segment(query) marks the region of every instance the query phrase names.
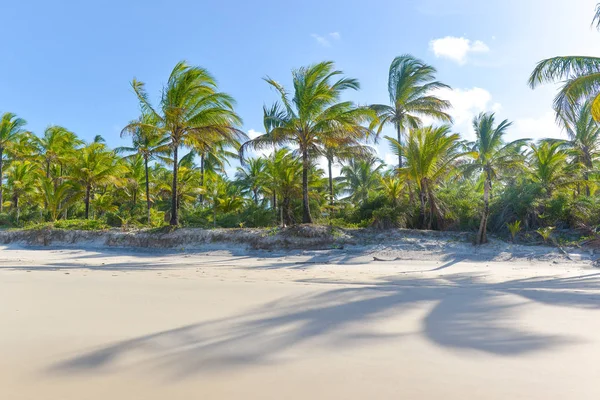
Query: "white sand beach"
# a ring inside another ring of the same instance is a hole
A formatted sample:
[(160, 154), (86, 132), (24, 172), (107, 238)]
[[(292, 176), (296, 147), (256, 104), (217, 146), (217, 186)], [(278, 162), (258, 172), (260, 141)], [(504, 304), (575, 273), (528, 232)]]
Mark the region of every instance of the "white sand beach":
[[(9, 400), (212, 399), (600, 399), (600, 273), (589, 262), (547, 259), (494, 261), (452, 256), (413, 260), (373, 261), (373, 251), (322, 251), (282, 253), (217, 251), (198, 253), (112, 249), (30, 249), (13, 245), (0, 248), (0, 398)], [(395, 259), (379, 249), (380, 258)]]

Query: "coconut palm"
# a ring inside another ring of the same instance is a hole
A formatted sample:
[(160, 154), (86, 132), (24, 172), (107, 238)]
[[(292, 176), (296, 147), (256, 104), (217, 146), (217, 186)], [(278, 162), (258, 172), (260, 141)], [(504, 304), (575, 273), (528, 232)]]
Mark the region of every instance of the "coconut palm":
[(365, 202), (368, 198), (370, 193), (378, 189), (381, 182), (381, 172), (384, 166), (376, 157), (372, 156), (366, 159), (360, 160), (356, 160), (352, 159), (341, 168), (341, 175), (344, 183), (345, 191), (350, 194), (350, 200), (355, 203), (359, 204)]
[(235, 174), (235, 178), (243, 191), (251, 195), (255, 205), (259, 205), (259, 197), (266, 180), (265, 172), (267, 164), (266, 159), (262, 158), (249, 158), (242, 166), (238, 167)]
[[(435, 91), (450, 87), (434, 79), (437, 69), (410, 55), (406, 54), (395, 58), (390, 66), (388, 80), (388, 89), (391, 105), (376, 104), (371, 107), (377, 112), (380, 121), (379, 132), (385, 125), (393, 125), (397, 134), (397, 142), (402, 144), (403, 135), (407, 129), (421, 127), (423, 117), (428, 117), (446, 122), (451, 122), (453, 118), (446, 112), (451, 106), (450, 102), (441, 99), (435, 95)], [(400, 146), (398, 156), (398, 167), (403, 168), (402, 146)]]
[(335, 162), (343, 163), (344, 161), (366, 159), (373, 156), (375, 152), (373, 148), (350, 138), (344, 141), (338, 141), (338, 143), (330, 143), (325, 142), (324, 151), (323, 153), (328, 165), (328, 185), (330, 206), (333, 206), (336, 196), (334, 189), (334, 184), (333, 180), (332, 167)]
[[(529, 84), (531, 88), (535, 88), (541, 84), (551, 82), (561, 82), (562, 85), (554, 101), (554, 106), (558, 113), (568, 112), (569, 109), (574, 107), (582, 99), (591, 99), (591, 112), (593, 117), (596, 121), (600, 121), (600, 58), (587, 56), (560, 56), (543, 60), (539, 62), (533, 71), (529, 79)], [(596, 10), (593, 21), (600, 30), (600, 4), (598, 4)]]
[(568, 157), (568, 153), (564, 150), (563, 145), (560, 141), (543, 141), (536, 145), (531, 145), (531, 150), (529, 164), (530, 170), (530, 174), (532, 181), (539, 184), (545, 191), (548, 198), (552, 196), (553, 192), (558, 188), (575, 183), (577, 181), (573, 177), (572, 169), (570, 170), (567, 163)]
[[(401, 151), (406, 157), (406, 166), (398, 170), (400, 176), (414, 185), (418, 193), (420, 202), (419, 227), (431, 229), (436, 218), (438, 225), (443, 223), (443, 213), (437, 200), (435, 193), (438, 185), (458, 171), (456, 167), (459, 159), (469, 153), (465, 151), (458, 134), (452, 134), (450, 126), (444, 125), (437, 127), (428, 126), (409, 130), (406, 143), (401, 144), (393, 138), (387, 138), (393, 145), (393, 151), (398, 155)], [(427, 207), (429, 211), (429, 218), (427, 214)]]
[(578, 104), (570, 108), (562, 110), (557, 115), (557, 120), (567, 134), (569, 141), (563, 142), (572, 154), (574, 163), (581, 166), (583, 170), (583, 178), (587, 196), (590, 196), (590, 183), (589, 174), (594, 168), (594, 164), (600, 155), (600, 126), (596, 123), (591, 114), (591, 101), (587, 101), (581, 104)]
[(502, 172), (510, 170), (514, 171), (523, 165), (523, 157), (519, 149), (526, 143), (528, 139), (521, 139), (508, 143), (504, 142), (503, 137), (512, 123), (506, 119), (495, 125), (495, 113), (482, 113), (473, 119), (473, 126), (476, 136), (476, 140), (468, 145), (474, 160), (466, 165), (467, 173), (479, 172), (483, 185), (483, 207), (481, 220), (476, 242), (478, 244), (486, 243), (487, 222), (489, 215), (489, 202), (491, 194), (493, 181), (497, 179)]
[(93, 142), (84, 147), (79, 151), (72, 167), (71, 176), (72, 180), (80, 185), (85, 194), (85, 219), (89, 219), (90, 203), (94, 190), (98, 187), (110, 184), (121, 184), (120, 175), (125, 172), (125, 168), (119, 161), (114, 152), (108, 151), (102, 143)]
[(10, 166), (7, 172), (7, 188), (11, 196), (11, 206), (16, 214), (16, 222), (19, 222), (21, 209), (20, 204), (20, 200), (23, 196), (35, 194), (36, 186), (39, 178), (38, 171), (38, 167), (35, 163), (28, 161), (15, 161)]
[(241, 119), (234, 111), (234, 101), (232, 97), (218, 90), (217, 84), (214, 78), (206, 69), (190, 66), (183, 62), (179, 62), (173, 69), (166, 85), (163, 89), (160, 103), (157, 110), (151, 105), (143, 83), (134, 79), (132, 83), (132, 87), (138, 98), (143, 112), (151, 117), (152, 123), (136, 122), (130, 124), (124, 129), (132, 129), (136, 127), (148, 128), (167, 135), (169, 139), (170, 152), (172, 159), (173, 181), (171, 185), (171, 225), (179, 225), (177, 185), (178, 181), (179, 151), (182, 146), (193, 148), (199, 146), (206, 148), (211, 148), (216, 144), (225, 142), (234, 146), (247, 136), (236, 127), (241, 126)]
[(83, 193), (77, 190), (71, 181), (60, 182), (56, 184), (51, 179), (41, 178), (40, 188), (43, 199), (52, 222), (56, 221), (69, 207), (81, 199)]
[(312, 223), (309, 202), (309, 169), (314, 158), (325, 153), (325, 145), (345, 141), (349, 138), (359, 141), (370, 135), (370, 130), (361, 124), (373, 121), (375, 114), (366, 107), (360, 107), (349, 101), (341, 101), (341, 96), (345, 90), (359, 90), (359, 82), (355, 79), (342, 77), (342, 72), (335, 69), (333, 62), (323, 62), (298, 69), (292, 71), (294, 92), (292, 97), (282, 85), (270, 78), (265, 79), (280, 94), (280, 101), (271, 108), (266, 110), (266, 125), (270, 128), (265, 134), (247, 142), (241, 148), (242, 159), (245, 149), (266, 149), (278, 144), (282, 145), (295, 144), (302, 161), (302, 185), (303, 223)]
[(44, 134), (41, 138), (35, 138), (36, 144), (39, 150), (39, 154), (45, 173), (45, 177), (49, 179), (51, 175), (52, 168), (56, 165), (62, 165), (68, 157), (73, 155), (76, 147), (84, 143), (72, 132), (63, 127), (54, 125), (45, 129)]
[(25, 119), (18, 118), (15, 114), (7, 112), (3, 114), (0, 120), (0, 213), (3, 209), (3, 184), (4, 174), (3, 165), (5, 152), (17, 138), (21, 134), (25, 133), (24, 127), (26, 123)]
[(152, 203), (150, 192), (149, 163), (156, 159), (161, 159), (169, 150), (169, 138), (160, 131), (153, 128), (156, 123), (151, 114), (142, 114), (137, 121), (132, 121), (121, 133), (121, 138), (125, 135), (130, 135), (132, 139), (132, 145), (129, 147), (121, 147), (116, 149), (117, 153), (128, 152), (134, 152), (134, 155), (138, 155), (143, 158), (144, 168), (144, 182), (146, 198), (146, 213), (147, 223), (151, 225), (151, 209)]

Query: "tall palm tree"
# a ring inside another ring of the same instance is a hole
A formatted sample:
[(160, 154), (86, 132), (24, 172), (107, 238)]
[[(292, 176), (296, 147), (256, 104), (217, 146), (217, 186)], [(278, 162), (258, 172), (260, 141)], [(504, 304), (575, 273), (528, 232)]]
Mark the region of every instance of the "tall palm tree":
[[(529, 79), (529, 84), (531, 88), (535, 88), (541, 84), (551, 82), (562, 82), (562, 85), (554, 101), (554, 106), (558, 113), (567, 112), (569, 108), (573, 107), (583, 98), (592, 100), (591, 107), (591, 113), (596, 121), (600, 121), (600, 58), (587, 56), (560, 56), (543, 60), (539, 62), (533, 71)], [(596, 7), (596, 11), (592, 22), (600, 30), (600, 2)]]
[(94, 189), (103, 185), (120, 183), (120, 175), (126, 170), (120, 161), (112, 151), (108, 151), (102, 143), (93, 142), (80, 150), (71, 171), (73, 180), (79, 184), (85, 192), (85, 219), (89, 219), (90, 203)]
[(0, 119), (0, 212), (3, 212), (3, 196), (2, 185), (4, 177), (3, 164), (5, 151), (19, 135), (25, 132), (24, 127), (26, 123), (25, 119), (18, 118), (15, 114), (7, 112), (2, 115)]
[(586, 195), (590, 197), (590, 183), (589, 174), (594, 168), (594, 164), (600, 155), (600, 127), (593, 118), (591, 112), (591, 100), (560, 111), (557, 115), (557, 120), (567, 134), (569, 139), (568, 141), (563, 141), (566, 147), (570, 149), (574, 163), (580, 165), (583, 169), (583, 180), (585, 181)]
[[(416, 128), (422, 125), (421, 117), (429, 117), (446, 122), (451, 122), (453, 118), (446, 112), (451, 106), (450, 102), (439, 98), (435, 96), (434, 91), (450, 87), (434, 79), (437, 69), (410, 55), (406, 54), (395, 58), (390, 66), (388, 80), (388, 89), (391, 105), (385, 105), (377, 104), (372, 106), (379, 116), (380, 123), (379, 132), (385, 126), (389, 124), (393, 125), (397, 134), (397, 142), (401, 144), (405, 131), (410, 128)], [(398, 163), (399, 169), (403, 167), (402, 147), (398, 155)]]
[[(438, 127), (424, 127), (409, 130), (406, 143), (402, 144), (392, 138), (387, 139), (394, 145), (393, 149), (396, 154), (403, 152), (406, 157), (406, 167), (399, 169), (399, 174), (414, 185), (419, 195), (420, 206), (419, 227), (431, 229), (435, 218), (440, 225), (443, 221), (443, 213), (436, 199), (435, 192), (438, 185), (453, 174), (457, 173), (457, 163), (460, 158), (468, 154), (464, 149), (458, 134), (452, 134), (450, 126), (445, 125)], [(427, 208), (429, 208), (429, 219), (427, 215)]]
[(366, 107), (360, 107), (349, 101), (341, 101), (341, 94), (347, 90), (359, 90), (359, 82), (355, 79), (341, 77), (342, 72), (335, 69), (333, 62), (322, 62), (292, 71), (294, 92), (292, 97), (282, 85), (270, 78), (264, 79), (280, 94), (280, 100), (272, 108), (265, 110), (269, 113), (265, 117), (269, 129), (265, 134), (247, 142), (242, 147), (240, 153), (242, 157), (245, 150), (250, 148), (259, 149), (269, 148), (275, 144), (296, 144), (302, 161), (302, 179), (303, 223), (312, 223), (309, 202), (309, 171), (313, 157), (324, 154), (326, 143), (342, 142), (349, 138), (360, 140), (370, 135), (370, 130), (361, 124), (373, 121), (375, 114)]
[(152, 118), (152, 114), (142, 114), (137, 121), (133, 121), (121, 132), (121, 136), (130, 135), (132, 139), (132, 145), (129, 147), (121, 147), (116, 149), (117, 153), (128, 152), (133, 152), (143, 158), (144, 166), (144, 180), (146, 199), (146, 210), (147, 224), (151, 225), (151, 207), (152, 203), (150, 192), (149, 163), (157, 158), (161, 159), (161, 155), (166, 155), (169, 150), (169, 138), (160, 131), (153, 128), (156, 122)]
[(151, 117), (153, 123), (135, 122), (130, 124), (124, 129), (131, 129), (136, 126), (155, 130), (168, 135), (173, 172), (171, 190), (171, 214), (170, 225), (179, 225), (177, 184), (178, 182), (179, 150), (182, 146), (189, 147), (201, 146), (210, 148), (216, 143), (228, 142), (234, 146), (247, 136), (236, 127), (241, 126), (241, 119), (234, 111), (234, 101), (232, 97), (218, 90), (217, 84), (213, 76), (205, 69), (188, 65), (182, 61), (175, 66), (163, 90), (159, 106), (156, 110), (150, 103), (143, 83), (134, 79), (132, 83), (132, 87), (138, 98), (143, 112)]
[(504, 142), (503, 137), (512, 123), (507, 120), (503, 120), (495, 126), (495, 114), (483, 113), (473, 119), (473, 125), (477, 139), (468, 145), (474, 160), (465, 166), (467, 173), (478, 172), (483, 183), (483, 207), (480, 225), (476, 241), (477, 244), (487, 243), (487, 223), (489, 215), (489, 203), (493, 181), (497, 179), (502, 172), (516, 169), (522, 166), (524, 159), (519, 149), (526, 143), (528, 139), (521, 139), (508, 143)]

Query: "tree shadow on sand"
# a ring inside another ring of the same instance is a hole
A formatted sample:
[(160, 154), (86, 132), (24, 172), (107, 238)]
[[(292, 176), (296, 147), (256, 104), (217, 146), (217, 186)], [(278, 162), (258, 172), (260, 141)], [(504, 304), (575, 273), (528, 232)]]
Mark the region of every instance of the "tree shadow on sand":
[[(374, 283), (365, 283), (313, 280), (309, 282), (331, 285), (332, 289), (322, 293), (284, 298), (242, 315), (185, 326), (123, 341), (92, 351), (81, 354), (51, 366), (47, 372), (65, 374), (118, 370), (120, 359), (133, 354), (142, 355), (143, 364), (162, 370), (169, 379), (182, 379), (196, 374), (259, 364), (285, 362), (290, 353), (302, 355), (301, 345), (308, 343), (326, 348), (331, 352), (361, 344), (394, 340), (402, 340), (404, 335), (418, 335), (443, 348), (476, 351), (505, 356), (535, 352), (577, 343), (578, 338), (536, 332), (521, 325), (518, 318), (528, 311), (522, 307), (535, 302), (556, 306), (596, 309), (600, 308), (600, 273), (574, 278), (542, 278), (513, 280), (501, 283), (490, 283), (473, 275), (457, 274), (438, 278), (386, 278)], [(372, 328), (374, 322), (399, 317), (417, 307), (425, 312), (419, 332), (383, 332)]]

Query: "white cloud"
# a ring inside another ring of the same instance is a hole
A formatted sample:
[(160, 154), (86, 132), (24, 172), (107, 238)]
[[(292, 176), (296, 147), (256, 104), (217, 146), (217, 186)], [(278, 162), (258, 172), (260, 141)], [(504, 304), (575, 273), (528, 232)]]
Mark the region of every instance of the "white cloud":
[(544, 138), (553, 138), (566, 139), (566, 135), (561, 130), (555, 121), (555, 114), (553, 111), (549, 111), (538, 117), (532, 117), (517, 119), (514, 123), (510, 132), (507, 136), (511, 140), (523, 138), (528, 138), (534, 140), (538, 140)]
[(463, 37), (457, 37), (447, 36), (447, 37), (431, 40), (429, 44), (431, 51), (439, 58), (441, 57), (450, 59), (462, 65), (466, 63), (468, 55), (471, 53), (482, 53), (489, 52), (489, 47), (484, 42), (477, 40), (473, 42), (470, 40)]
[(492, 95), (485, 89), (476, 87), (469, 89), (441, 89), (437, 91), (436, 95), (441, 98), (451, 102), (452, 108), (448, 111), (454, 120), (454, 127), (455, 131), (459, 132), (466, 138), (470, 140), (474, 138), (474, 132), (472, 126), (472, 121), (474, 117), (483, 112), (491, 110), (494, 111), (501, 109), (501, 104), (497, 103), (492, 103)]
[(315, 39), (317, 43), (324, 47), (330, 47), (332, 43), (332, 41), (337, 41), (341, 39), (341, 34), (338, 32), (332, 32), (327, 35), (323, 36), (318, 34), (311, 34), (311, 36)]

